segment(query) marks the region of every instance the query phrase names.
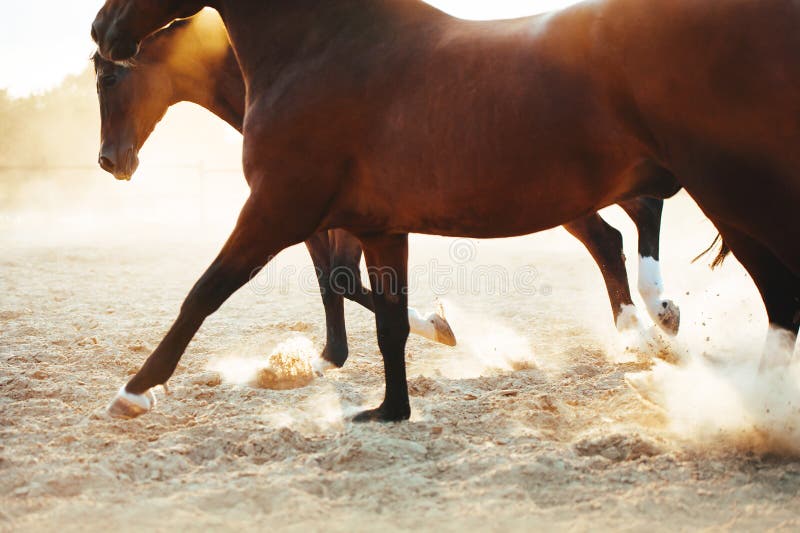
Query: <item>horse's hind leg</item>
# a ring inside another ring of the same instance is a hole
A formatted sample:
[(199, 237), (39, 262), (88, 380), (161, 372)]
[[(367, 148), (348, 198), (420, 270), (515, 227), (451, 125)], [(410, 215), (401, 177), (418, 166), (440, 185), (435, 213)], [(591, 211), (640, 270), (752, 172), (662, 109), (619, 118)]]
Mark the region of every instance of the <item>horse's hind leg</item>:
[(374, 312), (374, 305), (371, 291), (362, 282), (360, 267), (362, 252), (361, 243), (356, 237), (346, 231), (337, 229), (328, 232), (331, 245), (331, 284), (334, 290), (345, 298), (358, 304), (370, 311)]
[(621, 233), (603, 220), (598, 214), (594, 213), (578, 220), (565, 224), (564, 228), (583, 243), (594, 259), (600, 269), (604, 279), (617, 328), (621, 330), (637, 326), (638, 322), (635, 307), (631, 298), (624, 258), (622, 237)]
[(405, 347), (409, 331), (407, 304), (407, 286), (408, 234), (373, 236), (368, 239), (362, 239), (375, 305), (378, 344), (383, 357), (385, 376), (385, 398), (378, 408), (362, 412), (355, 417), (354, 421), (394, 421), (405, 420), (410, 417), (410, 408), (407, 385), (405, 363)]
[(646, 305), (648, 312), (653, 320), (657, 324), (666, 332), (672, 335), (677, 335), (680, 324), (680, 309), (674, 302), (661, 298), (664, 289), (660, 266), (659, 255), (661, 221), (663, 209), (663, 200), (652, 198), (641, 197), (636, 199), (619, 204), (631, 218), (637, 227), (639, 237), (638, 244), (639, 266), (638, 289)]
[(343, 294), (331, 285), (336, 268), (332, 261), (334, 254), (334, 247), (327, 232), (323, 231), (315, 234), (305, 242), (315, 268), (325, 313), (326, 327), (326, 343), (317, 366), (317, 371), (322, 372), (328, 364), (337, 367), (342, 367), (348, 356), (348, 346), (344, 312)]
[[(717, 222), (717, 227), (726, 243), (751, 276), (762, 297), (771, 327), (787, 331), (790, 336), (789, 343), (794, 344), (800, 325), (800, 278), (791, 271), (769, 250), (747, 235), (727, 225)], [(768, 344), (767, 348), (762, 355), (762, 368), (774, 366), (787, 363), (780, 356), (791, 356), (791, 350), (775, 351), (775, 347)], [(771, 331), (768, 335), (776, 335), (776, 331)]]
[[(361, 305), (371, 311), (375, 310), (371, 291), (362, 284), (360, 265), (362, 250), (360, 241), (350, 233), (343, 230), (331, 230), (329, 234), (333, 252), (331, 261), (333, 266), (331, 283), (336, 291), (340, 292), (344, 297)], [(440, 314), (432, 312), (424, 316), (414, 309), (408, 308), (408, 314), (411, 333), (422, 336), (433, 341), (450, 346), (456, 346), (456, 338), (447, 320)]]
[(180, 310), (179, 316), (158, 346), (131, 380), (122, 388), (109, 408), (110, 415), (129, 419), (152, 409), (154, 399), (149, 389), (160, 384), (165, 384), (172, 375), (181, 357), (192, 338), (207, 317), (216, 311), (230, 295), (250, 280), (276, 254), (286, 247), (295, 243), (290, 239), (280, 239), (264, 216), (259, 210), (251, 197), (245, 205), (233, 232), (217, 257), (189, 293)]

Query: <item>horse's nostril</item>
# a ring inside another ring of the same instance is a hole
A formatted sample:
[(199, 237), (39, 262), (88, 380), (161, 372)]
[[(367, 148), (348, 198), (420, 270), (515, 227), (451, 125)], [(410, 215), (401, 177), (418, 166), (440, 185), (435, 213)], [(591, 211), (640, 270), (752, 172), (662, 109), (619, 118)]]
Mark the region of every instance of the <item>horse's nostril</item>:
[(108, 158), (104, 156), (100, 156), (98, 161), (101, 168), (108, 172), (113, 173), (115, 166), (113, 161)]
[(96, 28), (96, 24), (93, 23), (91, 27), (91, 37), (93, 41), (93, 42), (97, 43), (98, 39), (98, 36)]

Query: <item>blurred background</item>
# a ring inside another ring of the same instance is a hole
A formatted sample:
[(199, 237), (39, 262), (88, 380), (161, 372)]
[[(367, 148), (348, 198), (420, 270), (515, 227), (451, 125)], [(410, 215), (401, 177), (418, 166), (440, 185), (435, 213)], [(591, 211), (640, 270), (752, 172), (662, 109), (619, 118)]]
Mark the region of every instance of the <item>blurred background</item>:
[[(95, 0), (16, 2), (0, 23), (0, 218), (0, 229), (4, 233), (21, 231), (21, 212), (12, 217), (8, 211), (24, 209), (26, 230), (39, 223), (49, 226), (50, 232), (39, 237), (70, 232), (73, 238), (92, 237), (86, 223), (99, 220), (102, 212), (114, 212), (113, 220), (104, 220), (101, 230), (112, 230), (132, 216), (140, 227), (154, 221), (163, 226), (165, 217), (185, 220), (188, 205), (196, 220), (232, 212), (228, 209), (207, 210), (206, 201), (239, 203), (246, 189), (239, 173), (241, 137), (222, 121), (192, 104), (179, 104), (170, 111), (140, 154), (142, 164), (132, 187), (116, 182), (96, 166), (99, 136), (99, 115), (93, 70), (89, 60), (95, 48), (89, 37), (89, 25), (103, 1)], [(497, 0), (490, 2), (475, 0), (435, 0), (432, 4), (464, 18), (503, 18), (537, 12), (572, 3), (564, 0)], [(186, 182), (193, 184), (187, 192)]]

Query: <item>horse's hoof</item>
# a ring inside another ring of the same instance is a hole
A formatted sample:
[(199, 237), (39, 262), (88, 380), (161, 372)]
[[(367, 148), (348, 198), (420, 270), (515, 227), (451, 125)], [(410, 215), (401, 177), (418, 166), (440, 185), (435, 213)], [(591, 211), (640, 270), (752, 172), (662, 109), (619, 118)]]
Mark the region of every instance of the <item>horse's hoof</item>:
[(320, 354), (320, 359), (329, 365), (329, 368), (342, 368), (348, 359), (349, 349), (346, 341), (342, 343), (326, 343), (321, 355)]
[(412, 308), (408, 308), (408, 313), (410, 332), (426, 338), (432, 341), (450, 346), (456, 346), (456, 338), (449, 324), (442, 313), (432, 312), (423, 317), (419, 312)]
[(133, 419), (150, 411), (155, 407), (156, 401), (155, 397), (150, 389), (141, 395), (134, 394), (127, 392), (123, 386), (118, 392), (114, 399), (107, 408), (108, 413), (112, 418), (127, 419)]
[(325, 372), (332, 369), (337, 368), (336, 365), (327, 360), (322, 357), (318, 357), (311, 362), (311, 365), (314, 372), (318, 377), (324, 376)]
[(659, 325), (665, 332), (673, 336), (677, 335), (680, 327), (680, 309), (675, 303), (670, 300), (665, 300), (660, 303), (660, 308), (657, 314)]
[(449, 346), (456, 346), (457, 343), (455, 335), (446, 319), (438, 314), (433, 313), (426, 318), (434, 327), (437, 342)]
[(379, 408), (362, 411), (353, 417), (352, 421), (357, 423), (374, 422), (379, 422), (384, 423), (404, 421), (410, 419), (410, 407), (407, 405), (403, 407), (395, 408), (388, 408), (382, 404)]

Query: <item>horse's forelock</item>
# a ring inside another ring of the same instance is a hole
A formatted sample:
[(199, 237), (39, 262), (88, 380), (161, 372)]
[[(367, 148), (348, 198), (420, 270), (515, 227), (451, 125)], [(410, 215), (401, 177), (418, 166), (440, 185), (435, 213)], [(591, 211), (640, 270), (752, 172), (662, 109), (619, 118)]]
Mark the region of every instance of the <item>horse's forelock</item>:
[(93, 63), (95, 72), (98, 72), (100, 67), (103, 65), (109, 65), (111, 64), (121, 66), (125, 68), (131, 69), (135, 67), (137, 63), (136, 58), (130, 58), (126, 60), (116, 61), (111, 61), (102, 57), (99, 52), (100, 51), (96, 51), (90, 56), (90, 61)]

